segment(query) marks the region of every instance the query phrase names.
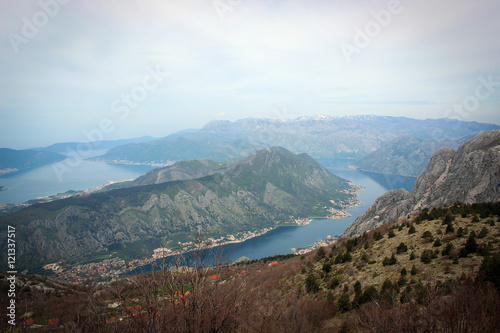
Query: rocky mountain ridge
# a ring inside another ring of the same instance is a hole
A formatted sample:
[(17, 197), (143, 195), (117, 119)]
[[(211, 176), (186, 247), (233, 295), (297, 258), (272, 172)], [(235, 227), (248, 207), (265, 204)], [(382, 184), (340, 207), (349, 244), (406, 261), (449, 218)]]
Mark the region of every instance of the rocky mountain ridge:
[(164, 163), (168, 161), (175, 161), (207, 158), (217, 161), (227, 161), (266, 147), (281, 146), (295, 153), (305, 152), (314, 158), (360, 158), (386, 145), (389, 141), (404, 135), (410, 135), (420, 140), (432, 142), (456, 142), (469, 135), (476, 135), (487, 130), (498, 128), (497, 125), (461, 121), (449, 119), (431, 119), (421, 120), (402, 117), (372, 116), (359, 116), (331, 117), (323, 115), (314, 117), (302, 117), (295, 119), (268, 119), (248, 118), (232, 122), (222, 120), (212, 121), (199, 130), (172, 134), (159, 140), (137, 145), (127, 145), (114, 148), (96, 159), (111, 162), (126, 161), (140, 163)]
[(376, 199), (375, 203), (362, 215), (346, 228), (344, 235), (349, 236), (357, 235), (400, 217), (417, 212), (425, 208), (430, 208), (446, 205), (451, 205), (458, 201), (467, 204), (485, 202), (495, 202), (500, 201), (500, 129), (488, 131), (467, 141), (456, 151), (450, 148), (442, 148), (433, 155), (425, 170), (417, 179), (411, 193), (403, 189), (393, 190)]
[(419, 175), (424, 171), (430, 160), (434, 152), (441, 148), (446, 147), (457, 149), (460, 145), (455, 141), (440, 142), (432, 140), (423, 140), (410, 135), (405, 135), (392, 140), (386, 145), (367, 155), (354, 163), (354, 166), (362, 170), (387, 174), (393, 174), (405, 176), (411, 176), (415, 177)]

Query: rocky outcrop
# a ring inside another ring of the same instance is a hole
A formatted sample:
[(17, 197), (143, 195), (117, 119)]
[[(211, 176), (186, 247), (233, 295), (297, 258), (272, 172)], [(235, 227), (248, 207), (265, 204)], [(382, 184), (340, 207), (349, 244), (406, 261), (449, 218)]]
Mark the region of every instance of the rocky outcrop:
[(372, 206), (362, 215), (357, 218), (345, 231), (344, 236), (353, 236), (400, 217), (417, 212), (424, 208), (432, 208), (442, 206), (451, 205), (458, 201), (468, 204), (482, 202), (495, 202), (500, 201), (500, 130), (491, 130), (467, 141), (456, 151), (450, 148), (442, 148), (434, 154), (424, 172), (418, 177), (412, 190), (411, 194), (401, 189), (389, 192), (378, 198)]
[(361, 234), (365, 231), (373, 229), (387, 222), (395, 219), (404, 214), (409, 210), (409, 205), (410, 193), (404, 189), (396, 189), (385, 193), (385, 194), (377, 198), (373, 205), (346, 228), (344, 235), (348, 235), (351, 236)]

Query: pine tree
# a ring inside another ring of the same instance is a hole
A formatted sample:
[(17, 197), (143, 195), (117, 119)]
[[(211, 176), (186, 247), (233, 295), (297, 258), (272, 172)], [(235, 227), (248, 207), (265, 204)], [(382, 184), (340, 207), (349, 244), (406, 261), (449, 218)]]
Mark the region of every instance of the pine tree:
[(473, 253), (477, 252), (478, 246), (478, 244), (476, 240), (476, 235), (474, 231), (472, 231), (469, 236), (464, 247), (468, 254), (469, 253)]
[(347, 293), (343, 293), (340, 297), (337, 302), (337, 308), (339, 312), (345, 312), (350, 310), (350, 298), (348, 294)]

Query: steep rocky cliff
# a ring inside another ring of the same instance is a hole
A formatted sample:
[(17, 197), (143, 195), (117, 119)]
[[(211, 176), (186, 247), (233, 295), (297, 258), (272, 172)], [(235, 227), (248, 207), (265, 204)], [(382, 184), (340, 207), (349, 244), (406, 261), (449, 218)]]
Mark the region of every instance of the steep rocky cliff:
[[(16, 228), (17, 269), (34, 267), (61, 260), (75, 260), (89, 255), (123, 250), (136, 255), (155, 247), (161, 247), (164, 242), (189, 240), (197, 234), (204, 233), (211, 237), (223, 236), (243, 231), (249, 231), (272, 227), (294, 219), (315, 216), (327, 216), (329, 208), (340, 208), (329, 200), (347, 204), (355, 197), (354, 188), (349, 182), (332, 174), (306, 154), (295, 155), (283, 148), (277, 147), (256, 152), (239, 162), (232, 164), (225, 170), (201, 178), (116, 189), (83, 197), (76, 197), (31, 206), (17, 213), (0, 217), (0, 226), (12, 225)], [(6, 228), (0, 229), (0, 247), (6, 248)], [(206, 166), (206, 161), (200, 164)]]
[(465, 203), (492, 202), (500, 201), (500, 130), (491, 130), (467, 141), (456, 151), (450, 148), (442, 148), (433, 155), (426, 169), (417, 179), (410, 194), (403, 189), (391, 191), (378, 198), (372, 206), (362, 215), (346, 228), (344, 235), (351, 236), (359, 234), (395, 219), (418, 211), (424, 208), (431, 208), (441, 206), (450, 205), (458, 201)]

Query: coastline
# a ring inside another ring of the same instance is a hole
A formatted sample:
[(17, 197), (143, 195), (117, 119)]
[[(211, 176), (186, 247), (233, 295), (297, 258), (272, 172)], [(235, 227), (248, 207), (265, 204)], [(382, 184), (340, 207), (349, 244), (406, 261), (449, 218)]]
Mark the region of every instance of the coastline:
[[(98, 274), (97, 279), (109, 279), (113, 280), (124, 274), (127, 274), (148, 265), (153, 265), (158, 260), (170, 256), (182, 255), (197, 249), (196, 240), (185, 242), (179, 242), (173, 246), (154, 249), (150, 256), (132, 260), (128, 262), (117, 257), (116, 253), (110, 253), (110, 258), (96, 262), (74, 266), (69, 269), (61, 266), (62, 262), (50, 264), (43, 267), (46, 269), (53, 271), (59, 280), (66, 282), (81, 282)], [(204, 240), (202, 247), (204, 249), (210, 249), (231, 244), (242, 243), (248, 240), (265, 234), (279, 227), (286, 226), (304, 226), (310, 224), (315, 217), (309, 217), (307, 218), (297, 218), (287, 222), (280, 223), (275, 226), (252, 231), (245, 231), (227, 235), (216, 238), (210, 237)], [(326, 217), (316, 217), (318, 218), (336, 220), (351, 216), (348, 210), (361, 204), (362, 203), (357, 197), (358, 192), (364, 188), (351, 183), (351, 188), (344, 191), (344, 193), (354, 195), (349, 200), (341, 201), (330, 200), (330, 203), (336, 207), (325, 208), (330, 214)], [(339, 239), (341, 235), (330, 235), (325, 238), (305, 248), (300, 249), (292, 248), (291, 250), (297, 254), (301, 254), (309, 252), (321, 246), (326, 246), (331, 244)], [(107, 185), (102, 185), (96, 187), (75, 192), (65, 194), (70, 196), (88, 194), (99, 190)]]

